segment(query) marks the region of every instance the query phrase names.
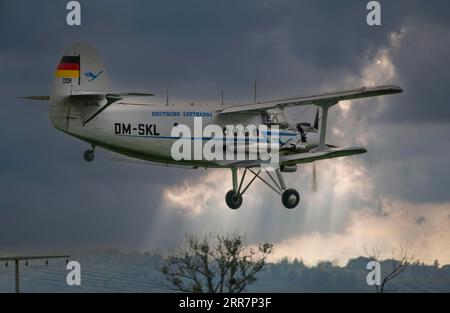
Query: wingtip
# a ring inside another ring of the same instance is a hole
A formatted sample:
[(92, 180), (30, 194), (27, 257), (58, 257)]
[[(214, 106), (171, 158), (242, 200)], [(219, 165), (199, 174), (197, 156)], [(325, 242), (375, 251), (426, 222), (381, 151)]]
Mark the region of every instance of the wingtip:
[(390, 92), (395, 94), (398, 93), (402, 93), (403, 91), (404, 90), (400, 87), (395, 85), (388, 85), (390, 86), (386, 86), (385, 89), (389, 90)]
[(380, 85), (382, 86), (368, 87), (363, 87), (362, 90), (366, 92), (376, 92), (376, 93), (380, 92), (383, 94), (393, 94), (402, 93), (403, 91), (404, 90), (400, 87), (395, 85)]

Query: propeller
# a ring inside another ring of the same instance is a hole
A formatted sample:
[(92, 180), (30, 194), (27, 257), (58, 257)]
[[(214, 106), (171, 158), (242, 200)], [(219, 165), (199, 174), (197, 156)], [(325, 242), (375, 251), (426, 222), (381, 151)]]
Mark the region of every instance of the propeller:
[(314, 122), (314, 128), (318, 130), (319, 128), (319, 109), (317, 109), (317, 110)]
[(312, 181), (312, 192), (316, 192), (318, 191), (317, 180), (317, 174), (316, 163), (313, 163)]
[[(316, 192), (318, 191), (317, 180), (317, 174), (316, 163), (313, 163), (312, 183), (312, 192)], [(313, 127), (317, 130), (319, 129), (319, 109), (317, 109)]]

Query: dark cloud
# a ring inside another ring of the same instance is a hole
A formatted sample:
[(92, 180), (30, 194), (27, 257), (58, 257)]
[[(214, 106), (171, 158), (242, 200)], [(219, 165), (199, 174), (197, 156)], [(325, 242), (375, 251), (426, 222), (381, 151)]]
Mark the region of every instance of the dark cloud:
[(396, 101), (385, 113), (382, 118), (393, 121), (406, 123), (410, 122), (419, 123), (427, 122), (438, 123), (448, 123), (450, 119), (450, 107), (447, 100), (450, 96), (448, 85), (450, 74), (447, 69), (450, 64), (446, 57), (450, 54), (450, 25), (429, 24), (422, 21), (412, 22), (408, 21), (405, 25), (404, 33), (399, 48), (394, 51), (394, 62), (402, 81), (405, 92), (401, 100)]
[[(96, 46), (103, 57), (115, 89), (153, 91), (162, 96), (168, 88), (172, 98), (187, 102), (192, 100), (213, 102), (218, 101), (220, 89), (224, 88), (226, 101), (246, 101), (251, 98), (251, 82), (257, 78), (260, 98), (313, 93), (329, 86), (339, 89), (348, 77), (356, 77), (382, 47), (389, 47), (391, 32), (404, 33), (401, 45), (392, 51), (392, 59), (406, 93), (389, 101), (392, 106), (367, 125), (387, 140), (372, 142), (367, 161), (380, 194), (394, 195), (413, 201), (448, 201), (449, 170), (446, 164), (448, 128), (449, 109), (445, 102), (449, 98), (447, 85), (450, 81), (447, 69), (450, 46), (448, 13), (450, 6), (449, 1), (382, 1), (383, 27), (376, 28), (365, 25), (366, 1), (321, 1), (182, 1), (82, 1), (82, 27), (68, 27), (65, 23), (65, 2), (0, 1), (0, 32), (3, 43), (0, 47), (0, 89), (3, 99), (0, 109), (0, 140), (3, 152), (0, 156), (1, 193), (0, 250), (48, 249), (102, 246), (136, 247), (150, 232), (161, 246), (175, 242), (186, 231), (205, 228), (205, 219), (187, 222), (183, 215), (171, 214), (160, 234), (152, 231), (161, 214), (162, 194), (167, 187), (188, 178), (202, 177), (203, 173), (114, 163), (107, 160), (107, 153), (100, 153), (95, 163), (87, 164), (81, 159), (86, 144), (57, 132), (49, 125), (46, 104), (25, 102), (17, 99), (19, 95), (48, 94), (55, 65), (66, 47), (76, 40), (88, 41)], [(268, 203), (260, 208), (264, 213), (254, 218), (241, 219), (239, 227), (252, 229), (253, 239), (278, 240), (295, 233), (301, 226), (311, 232), (342, 229), (345, 220), (334, 222), (329, 210), (314, 216), (318, 226), (299, 225), (307, 213), (297, 211), (295, 217), (280, 214)], [(355, 108), (355, 118), (366, 115), (371, 108)], [(420, 131), (440, 122), (441, 128), (428, 134)], [(276, 236), (266, 231), (270, 227), (278, 229)], [(216, 221), (210, 228), (219, 228), (221, 221)], [(226, 217), (231, 225), (236, 217)]]

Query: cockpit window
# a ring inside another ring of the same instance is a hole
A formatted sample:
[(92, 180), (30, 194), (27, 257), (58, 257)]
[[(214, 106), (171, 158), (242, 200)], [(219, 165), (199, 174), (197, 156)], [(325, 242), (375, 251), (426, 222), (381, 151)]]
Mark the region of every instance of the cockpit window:
[(266, 111), (263, 115), (263, 120), (265, 124), (274, 125), (278, 125), (281, 127), (287, 127), (288, 124), (283, 114), (282, 110), (278, 109), (271, 109)]

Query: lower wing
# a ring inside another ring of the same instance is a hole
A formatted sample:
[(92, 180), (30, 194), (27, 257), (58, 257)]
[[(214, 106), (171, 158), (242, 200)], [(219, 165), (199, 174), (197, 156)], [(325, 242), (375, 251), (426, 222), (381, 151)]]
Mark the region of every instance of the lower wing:
[[(367, 152), (366, 148), (360, 147), (350, 147), (346, 148), (344, 147), (342, 148), (331, 148), (315, 152), (298, 153), (296, 154), (280, 155), (279, 160), (280, 166), (295, 165), (297, 164), (310, 163), (321, 160), (337, 158), (363, 154)], [(269, 164), (269, 162), (260, 160), (250, 161), (225, 161), (220, 163), (221, 166), (232, 167), (244, 168), (259, 167), (264, 164)]]

